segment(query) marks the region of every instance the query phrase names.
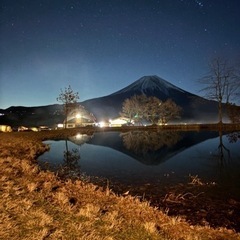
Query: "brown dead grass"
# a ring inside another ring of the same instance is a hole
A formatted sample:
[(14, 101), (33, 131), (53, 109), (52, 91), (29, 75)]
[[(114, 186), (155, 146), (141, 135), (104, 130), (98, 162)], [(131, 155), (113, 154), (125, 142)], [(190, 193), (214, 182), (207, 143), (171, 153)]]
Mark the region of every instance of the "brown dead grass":
[(88, 240), (143, 239), (184, 239), (188, 240), (197, 239), (240, 239), (240, 235), (232, 231), (223, 228), (217, 229), (213, 229), (208, 227), (192, 226), (179, 217), (170, 217), (157, 209), (150, 206), (148, 202), (141, 202), (137, 199), (131, 196), (124, 197), (115, 195), (110, 189), (103, 190), (92, 184), (81, 182), (83, 181), (60, 180), (53, 173), (46, 171), (40, 171), (35, 160), (36, 156), (47, 150), (47, 147), (42, 144), (42, 139), (56, 138), (65, 134), (69, 134), (69, 132), (59, 131), (53, 131), (41, 133), (0, 133), (0, 239), (81, 239)]

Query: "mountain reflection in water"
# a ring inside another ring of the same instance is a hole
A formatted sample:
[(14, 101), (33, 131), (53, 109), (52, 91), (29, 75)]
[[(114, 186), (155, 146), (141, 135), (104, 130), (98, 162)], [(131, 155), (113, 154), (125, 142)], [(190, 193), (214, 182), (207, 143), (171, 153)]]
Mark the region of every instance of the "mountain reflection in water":
[[(76, 178), (80, 177), (105, 187), (108, 186), (117, 193), (122, 193), (126, 191), (135, 196), (149, 200), (155, 205), (165, 210), (170, 209), (168, 214), (178, 214), (185, 215), (190, 222), (202, 224), (203, 219), (207, 220), (213, 226), (226, 226), (240, 230), (240, 220), (236, 212), (240, 212), (240, 156), (239, 145), (240, 133), (224, 134), (216, 132), (199, 131), (201, 132), (161, 131), (157, 132), (151, 131), (134, 131), (121, 133), (117, 132), (98, 132), (91, 136), (79, 134), (60, 141), (45, 141), (46, 144), (50, 144), (50, 151), (37, 158), (41, 167), (57, 171), (60, 176)], [(199, 216), (200, 207), (202, 212)], [(221, 216), (221, 223), (218, 222)]]
[[(98, 170), (94, 173), (97, 177), (102, 167), (105, 168), (107, 163), (114, 164), (115, 168), (124, 166), (121, 164), (131, 165), (133, 171), (137, 168), (148, 170), (142, 165), (150, 165), (148, 166), (160, 165), (166, 161), (178, 159), (177, 165), (183, 165), (178, 168), (192, 167), (200, 162), (215, 158), (221, 161), (230, 158), (230, 151), (227, 146), (231, 143), (235, 143), (234, 148), (239, 137), (239, 133), (234, 133), (223, 136), (217, 132), (211, 132), (203, 131), (199, 132), (161, 131), (157, 132), (151, 131), (133, 131), (124, 133), (114, 132), (105, 132), (95, 133), (94, 135), (78, 134), (67, 139), (59, 141), (44, 141), (52, 146), (50, 150), (38, 158), (40, 164), (47, 162), (51, 169), (51, 165), (55, 170), (59, 166), (67, 166), (67, 164), (76, 166), (81, 165), (85, 167), (82, 171), (88, 173), (88, 169), (94, 168), (94, 164), (98, 166)], [(190, 161), (187, 165), (179, 160), (186, 157)], [(74, 171), (74, 166), (70, 168)], [(172, 168), (172, 172), (176, 171)], [(227, 142), (226, 147), (224, 142)], [(207, 140), (209, 143), (205, 144)], [(103, 165), (101, 168), (101, 162)]]

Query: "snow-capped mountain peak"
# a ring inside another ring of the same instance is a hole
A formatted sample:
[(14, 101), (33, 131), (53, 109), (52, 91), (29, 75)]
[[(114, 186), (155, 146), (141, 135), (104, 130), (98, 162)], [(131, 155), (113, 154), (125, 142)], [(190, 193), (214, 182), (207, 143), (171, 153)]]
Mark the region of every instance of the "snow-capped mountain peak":
[(145, 76), (139, 79), (128, 86), (119, 91), (112, 94), (112, 95), (129, 92), (134, 90), (142, 93), (145, 94), (150, 91), (160, 91), (166, 95), (169, 95), (169, 90), (173, 90), (172, 89), (183, 92), (184, 93), (185, 91), (177, 87), (163, 79), (155, 75), (151, 76)]

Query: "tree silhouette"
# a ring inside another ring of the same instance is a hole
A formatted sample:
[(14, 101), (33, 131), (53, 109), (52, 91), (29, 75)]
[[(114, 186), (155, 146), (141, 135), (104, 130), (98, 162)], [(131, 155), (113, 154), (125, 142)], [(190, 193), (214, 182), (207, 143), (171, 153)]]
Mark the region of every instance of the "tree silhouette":
[(231, 98), (239, 94), (240, 84), (240, 78), (237, 74), (237, 70), (232, 67), (228, 65), (227, 61), (220, 58), (215, 58), (217, 59), (213, 59), (210, 63), (210, 69), (209, 74), (201, 79), (200, 78), (200, 83), (201, 83), (206, 86), (201, 90), (201, 91), (205, 92), (205, 96), (209, 99), (218, 101), (218, 116), (220, 125), (222, 126), (223, 112), (223, 103), (230, 103)]
[(147, 120), (153, 124), (162, 123), (166, 123), (173, 119), (178, 118), (180, 118), (181, 110), (181, 108), (174, 102), (170, 99), (166, 100), (168, 101), (163, 102), (159, 99), (158, 98), (153, 96), (147, 97), (147, 96), (143, 94), (141, 95), (135, 95), (132, 97), (124, 101), (122, 107), (122, 111), (120, 115), (129, 119), (129, 122), (132, 122), (133, 119), (135, 123), (142, 123), (143, 120)]
[(162, 103), (160, 107), (160, 119), (159, 119), (161, 124), (165, 124), (171, 120), (173, 119), (180, 118), (181, 112), (182, 111), (181, 107), (176, 104), (173, 100), (169, 99), (166, 101)]
[(146, 105), (144, 106), (146, 107), (145, 116), (146, 120), (150, 121), (153, 124), (157, 124), (161, 115), (161, 105), (163, 104), (161, 100), (156, 97), (150, 96), (152, 97), (149, 97)]
[(68, 114), (69, 114), (71, 110), (72, 110), (78, 106), (79, 95), (78, 92), (74, 92), (71, 87), (70, 85), (67, 87), (65, 87), (65, 90), (60, 89), (60, 93), (58, 97), (57, 96), (57, 101), (63, 104), (64, 120), (64, 125), (66, 129), (66, 127)]

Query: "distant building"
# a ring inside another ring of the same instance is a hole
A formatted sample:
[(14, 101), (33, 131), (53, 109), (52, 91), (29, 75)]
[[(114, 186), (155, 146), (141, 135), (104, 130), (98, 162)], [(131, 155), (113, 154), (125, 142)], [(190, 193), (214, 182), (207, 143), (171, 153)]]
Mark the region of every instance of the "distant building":
[(12, 132), (12, 130), (11, 126), (5, 125), (0, 125), (0, 132)]
[(124, 117), (118, 117), (120, 118), (110, 119), (109, 122), (111, 127), (120, 127), (126, 125), (131, 125), (131, 124), (129, 119)]

